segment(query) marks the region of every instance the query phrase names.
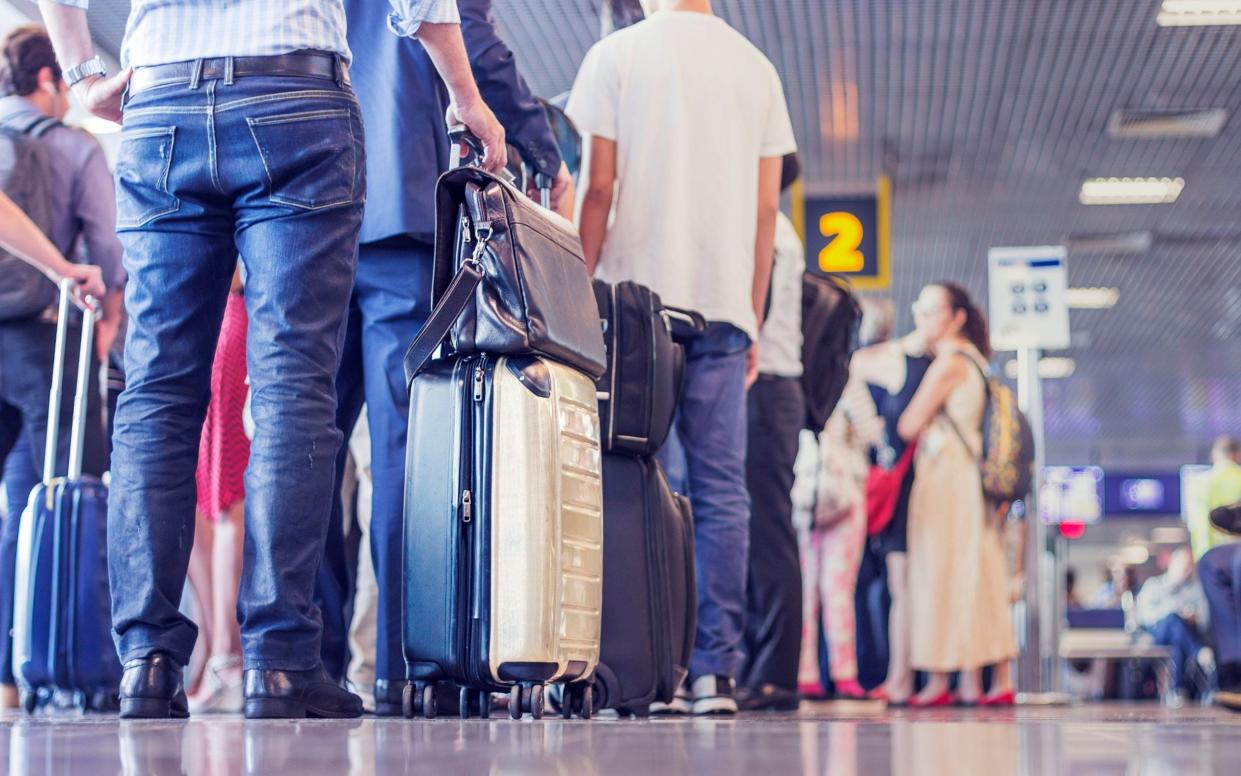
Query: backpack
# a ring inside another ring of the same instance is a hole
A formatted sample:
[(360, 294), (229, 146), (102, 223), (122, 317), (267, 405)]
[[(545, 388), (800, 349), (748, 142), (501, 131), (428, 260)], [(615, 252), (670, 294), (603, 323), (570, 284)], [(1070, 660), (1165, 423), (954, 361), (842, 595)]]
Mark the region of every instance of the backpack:
[[(53, 203), (50, 188), (50, 164), (46, 148), (40, 138), (49, 130), (61, 124), (52, 117), (41, 117), (22, 127), (0, 122), (0, 188), (46, 235), (50, 229)], [(41, 271), (0, 247), (0, 321), (33, 317), (56, 302), (58, 288)]]
[[(1034, 440), (1032, 428), (1024, 413), (1018, 408), (1015, 395), (1003, 382), (988, 375), (987, 371), (967, 354), (968, 359), (984, 379), (987, 394), (983, 417), (982, 431), (983, 447), (979, 460), (984, 497), (996, 503), (1009, 503), (1026, 498), (1032, 490), (1034, 455)], [(949, 419), (954, 431), (965, 444), (959, 428)]]
[(838, 277), (804, 273), (802, 288), (802, 330), (803, 336), (802, 357), (803, 367), (802, 386), (806, 401), (805, 428), (817, 433), (823, 429), (841, 396), (848, 378), (851, 358), (858, 345), (858, 331), (862, 315), (861, 308), (847, 283)]

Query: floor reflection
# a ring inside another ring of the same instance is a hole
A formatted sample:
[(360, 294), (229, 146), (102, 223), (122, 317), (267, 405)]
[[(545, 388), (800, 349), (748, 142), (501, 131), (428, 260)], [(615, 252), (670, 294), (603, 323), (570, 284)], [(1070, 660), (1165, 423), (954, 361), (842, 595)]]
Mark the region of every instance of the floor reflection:
[(0, 717), (0, 762), (9, 774), (63, 774), (67, 776), (214, 776), (329, 773), (350, 776), (423, 773), (540, 774), (583, 776), (618, 773), (652, 776), (673, 773), (829, 776), (956, 776), (980, 772), (993, 776), (1132, 774), (1191, 776), (1241, 771), (1241, 717), (1208, 711), (1169, 712), (1153, 707), (1084, 707), (1054, 710), (1026, 710), (1001, 714), (961, 711), (884, 714), (872, 707), (818, 706), (796, 715), (751, 716), (733, 720), (581, 721), (461, 721), (408, 722), (401, 720), (307, 721), (248, 721), (235, 717), (206, 717), (184, 722), (121, 722), (113, 718), (48, 718)]

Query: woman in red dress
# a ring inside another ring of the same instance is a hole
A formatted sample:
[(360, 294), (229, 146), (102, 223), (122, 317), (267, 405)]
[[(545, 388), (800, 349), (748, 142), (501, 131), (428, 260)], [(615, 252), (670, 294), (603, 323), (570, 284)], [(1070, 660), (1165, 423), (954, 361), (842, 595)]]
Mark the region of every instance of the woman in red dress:
[(211, 374), (211, 398), (202, 432), (197, 472), (197, 505), (196, 536), (188, 571), (199, 603), (199, 619), (207, 654), (205, 669), (189, 704), (192, 714), (213, 711), (234, 712), (242, 710), (242, 663), (239, 625), (236, 616), (236, 601), (241, 570), (244, 515), (244, 475), (250, 452), (250, 442), (244, 430), (243, 417), (247, 388), (246, 346), (247, 318), (239, 273), (234, 277), (226, 307)]

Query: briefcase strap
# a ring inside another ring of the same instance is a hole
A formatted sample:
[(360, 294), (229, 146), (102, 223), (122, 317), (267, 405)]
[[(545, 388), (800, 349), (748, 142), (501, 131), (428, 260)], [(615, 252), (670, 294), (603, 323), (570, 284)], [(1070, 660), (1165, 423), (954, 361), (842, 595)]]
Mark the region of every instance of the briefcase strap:
[(485, 241), (480, 240), (474, 256), (464, 262), (450, 283), (441, 299), (437, 302), (430, 316), (406, 352), (404, 359), (404, 365), (407, 387), (422, 369), (448, 334), (454, 324), (471, 302), (475, 290), (484, 278), (484, 270), (477, 258)]

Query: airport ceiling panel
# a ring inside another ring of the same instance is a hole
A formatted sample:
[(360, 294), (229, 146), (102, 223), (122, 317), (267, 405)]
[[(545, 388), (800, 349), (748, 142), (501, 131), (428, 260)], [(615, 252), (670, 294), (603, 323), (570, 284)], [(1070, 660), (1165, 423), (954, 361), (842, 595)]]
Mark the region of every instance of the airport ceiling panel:
[[(1049, 382), (1048, 433), (1052, 460), (1169, 466), (1200, 456), (1213, 433), (1241, 430), (1241, 119), (1241, 27), (1157, 27), (1158, 0), (716, 0), (717, 11), (767, 53), (783, 76), (811, 190), (848, 192), (867, 189), (881, 173), (894, 181), (892, 295), (903, 312), (923, 284), (939, 279), (959, 279), (981, 296), (986, 292), (986, 253), (989, 246), (1069, 242), (1071, 285), (1119, 288), (1119, 302), (1111, 311), (1074, 310), (1075, 347), (1066, 354), (1078, 362), (1072, 379)], [(597, 3), (562, 0), (495, 0), (504, 32), (535, 87), (549, 96), (570, 88), (578, 58), (598, 35)], [(1182, 177), (1186, 184), (1178, 202), (1168, 205), (1084, 206), (1077, 199), (1082, 180), (1094, 177)], [(1215, 137), (1151, 137), (1135, 131), (1115, 138), (1108, 128), (1134, 117), (1223, 109), (1223, 126)]]

